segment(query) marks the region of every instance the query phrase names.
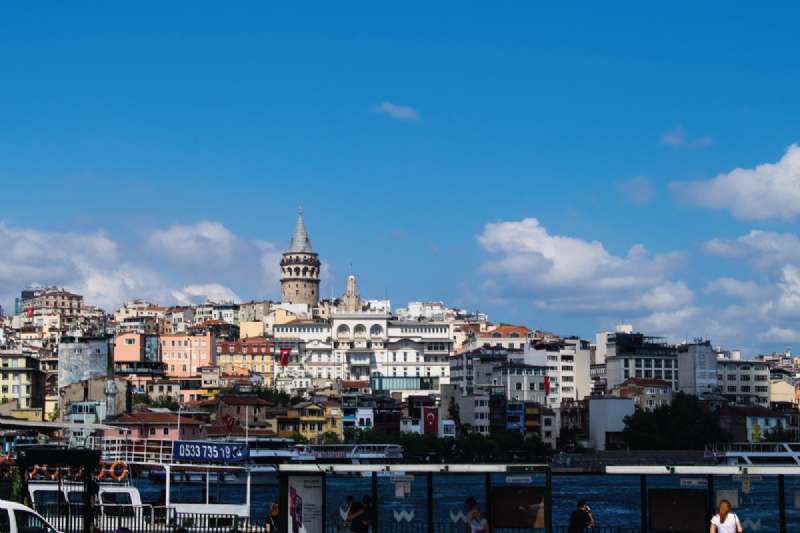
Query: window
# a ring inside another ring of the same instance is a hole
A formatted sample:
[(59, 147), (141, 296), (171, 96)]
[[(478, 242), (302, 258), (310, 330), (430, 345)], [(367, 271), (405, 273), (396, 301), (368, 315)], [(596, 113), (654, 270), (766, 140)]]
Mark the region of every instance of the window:
[(156, 428), (154, 427), (150, 427), (149, 430), (149, 435), (155, 435), (156, 433)]
[[(15, 510), (14, 514), (17, 525), (17, 528), (20, 533), (55, 533), (55, 530), (51, 527), (39, 517), (29, 512), (21, 510)], [(8, 514), (3, 509), (2, 514)], [(9, 532), (10, 528), (6, 529), (2, 529)]]
[(169, 429), (168, 427), (164, 427), (163, 430), (163, 435), (165, 435), (165, 436), (169, 434)]
[(522, 389), (522, 383), (518, 382), (515, 384), (515, 388), (517, 391), (521, 391)]

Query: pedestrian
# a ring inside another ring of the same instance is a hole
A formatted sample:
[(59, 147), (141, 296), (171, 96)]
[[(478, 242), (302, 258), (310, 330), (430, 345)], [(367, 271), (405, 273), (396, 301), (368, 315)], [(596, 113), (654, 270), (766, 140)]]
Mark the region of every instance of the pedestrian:
[(732, 507), (730, 501), (723, 499), (720, 501), (718, 514), (711, 519), (710, 533), (744, 533), (738, 516), (732, 512)]
[(279, 513), (279, 505), (273, 502), (269, 505), (267, 518), (265, 525), (265, 533), (278, 533)]
[(337, 531), (345, 533), (349, 533), (349, 523), (347, 518), (353, 505), (355, 498), (351, 495), (346, 498), (345, 502), (341, 504), (333, 514), (332, 517), (336, 526)]
[(481, 513), (480, 508), (476, 505), (473, 510), (471, 519), (468, 525), (471, 533), (490, 533), (489, 527), (488, 523), (486, 519), (482, 517)]
[(568, 533), (582, 533), (587, 529), (595, 529), (595, 523), (590, 508), (585, 500), (580, 500), (577, 504), (577, 508), (571, 513), (569, 525), (568, 529)]
[(347, 519), (350, 523), (350, 531), (353, 533), (369, 533), (369, 517), (367, 514), (367, 509), (363, 502), (355, 501), (350, 508)]
[(475, 519), (476, 515), (479, 516), (481, 511), (477, 500), (471, 496), (464, 500), (464, 505), (467, 509), (467, 514), (464, 518), (464, 522), (467, 527), (467, 533), (472, 533), (472, 524)]

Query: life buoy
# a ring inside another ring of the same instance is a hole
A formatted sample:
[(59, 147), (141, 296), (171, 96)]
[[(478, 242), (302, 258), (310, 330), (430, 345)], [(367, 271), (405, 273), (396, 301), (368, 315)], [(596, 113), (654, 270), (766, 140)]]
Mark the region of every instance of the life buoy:
[(105, 464), (102, 460), (99, 464), (98, 469), (98, 473), (94, 476), (94, 480), (99, 481), (103, 479), (107, 473)]
[(34, 465), (30, 473), (29, 478), (34, 478), (41, 474), (45, 474), (46, 472), (46, 467), (41, 465)]
[(80, 481), (83, 479), (84, 475), (85, 472), (84, 467), (81, 466), (76, 469), (74, 467), (70, 468), (69, 473), (71, 478), (76, 481)]
[(111, 466), (109, 472), (110, 477), (115, 481), (122, 481), (126, 479), (128, 474), (128, 467), (123, 461), (117, 460)]
[(59, 476), (60, 474), (60, 470), (57, 466), (52, 468), (48, 469), (45, 470), (45, 476), (52, 480), (56, 480)]

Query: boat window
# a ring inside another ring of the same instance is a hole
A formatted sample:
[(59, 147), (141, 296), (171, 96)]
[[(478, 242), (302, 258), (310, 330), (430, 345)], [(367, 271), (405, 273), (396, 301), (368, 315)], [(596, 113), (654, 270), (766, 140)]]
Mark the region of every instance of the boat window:
[(9, 516), (8, 511), (4, 510), (5, 509), (0, 509), (0, 531), (10, 531), (10, 520)]
[(68, 491), (67, 494), (67, 499), (69, 503), (74, 504), (82, 504), (84, 495), (83, 491)]
[(56, 504), (63, 503), (64, 499), (60, 492), (56, 490), (33, 490), (33, 498), (37, 505), (51, 505)]
[(102, 503), (106, 504), (127, 505), (132, 505), (132, 500), (130, 494), (126, 492), (102, 492), (101, 497)]

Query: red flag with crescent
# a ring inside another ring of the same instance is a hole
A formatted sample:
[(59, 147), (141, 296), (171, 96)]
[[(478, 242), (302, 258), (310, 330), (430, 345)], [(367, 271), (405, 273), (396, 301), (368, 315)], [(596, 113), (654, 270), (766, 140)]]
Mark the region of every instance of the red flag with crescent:
[(424, 434), (438, 434), (438, 408), (434, 407), (423, 407), (424, 429)]
[(289, 364), (289, 359), (291, 352), (291, 348), (281, 348), (280, 351), (280, 365), (285, 366)]

